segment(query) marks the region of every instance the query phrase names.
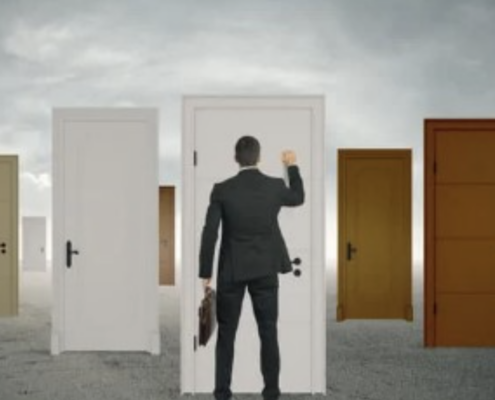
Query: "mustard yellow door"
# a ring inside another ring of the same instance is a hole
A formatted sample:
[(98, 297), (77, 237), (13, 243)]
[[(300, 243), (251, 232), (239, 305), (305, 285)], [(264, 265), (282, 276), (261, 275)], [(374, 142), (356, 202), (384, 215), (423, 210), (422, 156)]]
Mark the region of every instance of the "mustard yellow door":
[(13, 316), (18, 315), (18, 205), (18, 157), (14, 155), (0, 156), (0, 316)]
[(340, 150), (338, 154), (339, 179), (338, 202), (338, 225), (339, 233), (338, 256), (338, 297), (337, 320), (354, 319), (405, 319), (410, 321), (413, 317), (412, 300), (411, 202), (411, 150)]
[(160, 245), (159, 248), (159, 270), (160, 278), (159, 276), (160, 285), (175, 285), (175, 253), (174, 249), (175, 245), (175, 188), (168, 186), (161, 186), (159, 192), (159, 205), (160, 209), (159, 234)]

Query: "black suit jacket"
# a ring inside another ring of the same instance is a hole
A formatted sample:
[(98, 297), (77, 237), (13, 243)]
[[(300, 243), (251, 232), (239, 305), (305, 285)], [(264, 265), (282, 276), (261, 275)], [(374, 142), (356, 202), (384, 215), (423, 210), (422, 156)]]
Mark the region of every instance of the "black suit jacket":
[(278, 223), (278, 215), (282, 206), (298, 206), (304, 203), (304, 192), (303, 183), (297, 166), (288, 166), (289, 189), (283, 179), (267, 176), (256, 168), (241, 170), (236, 176), (214, 185), (210, 197), (210, 201), (202, 234), (199, 261), (199, 278), (211, 278), (215, 251), (220, 222), (222, 222), (222, 234), (219, 257), (218, 276), (233, 281), (247, 280), (272, 274), (288, 272), (292, 270), (292, 266), (287, 248)]

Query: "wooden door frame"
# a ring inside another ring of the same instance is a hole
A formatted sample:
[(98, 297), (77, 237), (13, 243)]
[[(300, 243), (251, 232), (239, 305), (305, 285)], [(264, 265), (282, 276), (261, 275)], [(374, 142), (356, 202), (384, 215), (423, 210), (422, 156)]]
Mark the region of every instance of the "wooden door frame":
[(436, 347), (435, 300), (436, 274), (435, 251), (435, 220), (436, 216), (435, 209), (435, 144), (436, 131), (474, 130), (495, 129), (495, 119), (483, 119), (467, 118), (463, 119), (453, 118), (452, 119), (446, 118), (443, 119), (432, 118), (424, 120), (424, 347)]
[[(195, 287), (199, 283), (197, 261), (194, 255), (195, 251), (191, 251), (191, 244), (195, 242), (195, 163), (195, 150), (194, 133), (195, 115), (199, 110), (229, 107), (260, 108), (260, 103), (267, 108), (286, 109), (297, 108), (312, 111), (312, 127), (314, 134), (312, 138), (312, 180), (305, 185), (311, 185), (313, 202), (311, 214), (313, 233), (312, 264), (321, 268), (311, 268), (313, 289), (311, 304), (312, 317), (311, 342), (312, 352), (311, 393), (326, 393), (326, 267), (324, 240), (325, 240), (325, 208), (324, 133), (324, 96), (200, 96), (184, 96), (182, 106), (182, 195), (182, 232), (181, 289), (180, 293), (181, 313), (181, 393), (196, 393), (194, 338), (197, 328), (195, 321), (199, 304), (195, 304)], [(259, 102), (255, 107), (251, 105), (253, 101)]]
[(14, 154), (10, 154), (8, 155), (0, 155), (0, 159), (4, 162), (10, 163), (13, 171), (11, 192), (12, 206), (11, 243), (7, 251), (12, 252), (12, 261), (11, 265), (12, 271), (11, 285), (12, 289), (11, 306), (11, 311), (10, 316), (19, 316), (19, 245), (18, 241), (19, 213), (19, 156)]
[[(175, 230), (176, 222), (175, 224), (176, 206), (177, 203), (176, 198), (176, 192), (177, 194), (176, 186), (172, 185), (159, 185), (159, 204), (161, 205), (161, 197), (162, 189), (167, 189), (172, 191), (173, 201), (173, 206), (172, 221), (173, 225), (172, 229), (173, 235), (173, 274), (174, 280), (173, 284), (169, 285), (162, 285), (160, 280), (160, 286), (177, 286), (177, 281), (176, 260), (175, 262), (176, 256), (176, 250), (175, 252), (176, 244), (176, 233), (175, 235), (176, 229)], [(159, 274), (161, 274), (161, 264), (159, 264), (159, 270), (160, 270)], [(160, 206), (160, 218), (161, 218), (161, 207)], [(159, 234), (160, 235), (160, 231)]]
[[(156, 109), (150, 108), (88, 108), (53, 108), (52, 116), (52, 207), (54, 211), (52, 215), (52, 285), (53, 295), (51, 339), (51, 355), (57, 355), (66, 350), (65, 341), (65, 304), (66, 300), (65, 287), (65, 244), (66, 237), (65, 226), (65, 178), (63, 158), (65, 154), (65, 124), (76, 121), (117, 121), (142, 122), (147, 124), (153, 132), (158, 132), (158, 113)], [(154, 250), (149, 256), (149, 261), (145, 266), (148, 271), (150, 278), (147, 282), (147, 288), (143, 292), (143, 296), (151, 307), (146, 308), (149, 334), (148, 349), (142, 349), (154, 355), (159, 355), (160, 351), (158, 279), (158, 243), (156, 239), (158, 232), (158, 196), (154, 189), (156, 209), (148, 210), (155, 215), (156, 228), (155, 235), (149, 237), (149, 244)], [(158, 152), (154, 158), (155, 170), (149, 172), (156, 176), (156, 185), (158, 185)], [(154, 150), (158, 148), (158, 135), (153, 135), (154, 146)]]
[(407, 240), (411, 243), (409, 256), (411, 268), (411, 275), (409, 280), (410, 294), (410, 311), (405, 311), (406, 321), (412, 321), (413, 317), (412, 303), (412, 155), (412, 149), (394, 148), (386, 149), (380, 148), (374, 149), (370, 148), (360, 149), (353, 149), (338, 149), (337, 162), (338, 194), (337, 205), (338, 203), (337, 217), (338, 235), (337, 288), (338, 294), (337, 298), (336, 319), (339, 322), (346, 320), (345, 311), (345, 276), (346, 270), (345, 265), (346, 250), (345, 246), (347, 234), (345, 222), (343, 218), (346, 212), (346, 202), (344, 197), (346, 192), (345, 163), (348, 159), (374, 158), (378, 159), (393, 158), (398, 158), (406, 160), (406, 169), (407, 179), (410, 179), (405, 196), (408, 201), (408, 215), (409, 227)]

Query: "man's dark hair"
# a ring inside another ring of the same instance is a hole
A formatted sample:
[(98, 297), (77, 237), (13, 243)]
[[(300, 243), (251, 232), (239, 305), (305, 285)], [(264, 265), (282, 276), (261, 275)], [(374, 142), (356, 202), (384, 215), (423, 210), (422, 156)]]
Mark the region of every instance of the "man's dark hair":
[(235, 159), (241, 167), (254, 165), (258, 162), (260, 154), (260, 145), (259, 141), (255, 138), (251, 136), (242, 136), (237, 142), (235, 148)]

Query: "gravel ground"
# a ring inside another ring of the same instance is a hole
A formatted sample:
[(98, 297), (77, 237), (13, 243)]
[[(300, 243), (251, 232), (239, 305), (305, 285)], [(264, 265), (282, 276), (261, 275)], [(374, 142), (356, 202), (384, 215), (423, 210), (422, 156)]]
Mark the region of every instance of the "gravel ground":
[[(125, 400), (180, 399), (210, 400), (212, 395), (180, 395), (179, 380), (180, 368), (179, 309), (177, 288), (163, 288), (161, 294), (161, 311), (162, 355), (154, 357), (143, 353), (66, 353), (54, 358), (49, 353), (51, 290), (51, 272), (24, 272), (21, 277), (21, 314), (15, 318), (0, 318), (0, 400), (86, 400)], [(495, 400), (495, 349), (423, 349), (422, 285), (421, 276), (415, 278), (415, 320), (411, 323), (400, 321), (349, 321), (342, 323), (335, 323), (335, 283), (329, 279), (327, 341), (327, 395), (283, 395), (281, 399), (392, 400)], [(260, 395), (235, 395), (235, 399), (242, 400), (262, 399)]]

